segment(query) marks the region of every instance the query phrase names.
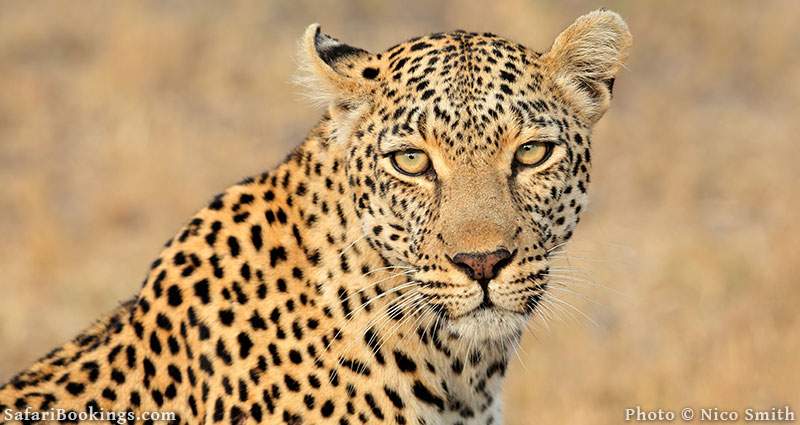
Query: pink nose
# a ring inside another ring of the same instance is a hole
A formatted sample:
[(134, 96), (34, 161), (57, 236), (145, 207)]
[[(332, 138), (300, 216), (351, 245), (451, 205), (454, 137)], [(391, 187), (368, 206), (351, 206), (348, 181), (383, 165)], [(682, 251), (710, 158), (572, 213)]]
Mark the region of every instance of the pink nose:
[(487, 253), (459, 253), (452, 257), (450, 261), (467, 273), (472, 279), (480, 281), (490, 280), (496, 277), (500, 270), (509, 263), (513, 254), (507, 250), (502, 248), (495, 251)]

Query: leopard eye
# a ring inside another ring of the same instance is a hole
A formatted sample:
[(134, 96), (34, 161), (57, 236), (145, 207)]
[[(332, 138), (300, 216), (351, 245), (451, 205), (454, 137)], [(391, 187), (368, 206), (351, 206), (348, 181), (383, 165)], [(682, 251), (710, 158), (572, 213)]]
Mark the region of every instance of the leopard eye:
[(532, 141), (524, 144), (518, 147), (515, 153), (514, 158), (517, 163), (526, 166), (535, 166), (544, 163), (551, 155), (553, 151), (553, 142)]
[(429, 170), (431, 162), (427, 154), (420, 150), (410, 149), (395, 152), (391, 154), (392, 165), (401, 173), (411, 176), (418, 176), (423, 174)]

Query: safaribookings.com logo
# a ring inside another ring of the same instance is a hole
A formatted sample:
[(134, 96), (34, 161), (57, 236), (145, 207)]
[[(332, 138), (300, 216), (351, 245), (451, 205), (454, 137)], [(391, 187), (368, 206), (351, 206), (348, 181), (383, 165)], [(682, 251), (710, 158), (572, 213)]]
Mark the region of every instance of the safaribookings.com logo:
[(79, 411), (56, 408), (52, 408), (45, 411), (37, 411), (28, 406), (23, 410), (4, 409), (2, 418), (6, 421), (17, 421), (21, 422), (30, 421), (34, 422), (39, 421), (66, 421), (70, 422), (99, 421), (105, 421), (115, 423), (121, 425), (136, 421), (169, 421), (177, 419), (175, 412), (142, 412), (138, 414), (130, 411), (107, 411), (103, 409), (95, 410), (92, 406), (88, 406), (88, 410), (84, 411)]

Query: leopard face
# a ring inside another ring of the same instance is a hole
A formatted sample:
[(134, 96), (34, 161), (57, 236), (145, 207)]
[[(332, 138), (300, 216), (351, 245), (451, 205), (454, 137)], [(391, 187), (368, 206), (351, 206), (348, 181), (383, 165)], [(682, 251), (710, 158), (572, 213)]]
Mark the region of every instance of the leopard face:
[(550, 51), (542, 55), (498, 36), (457, 31), (413, 39), (377, 55), (345, 45), (311, 27), (307, 36), (321, 66), (339, 94), (332, 103), (330, 115), (340, 124), (339, 142), (346, 162), (354, 207), (359, 217), (364, 237), (379, 251), (389, 266), (403, 268), (408, 285), (423, 296), (452, 334), (479, 339), (505, 338), (518, 333), (547, 293), (550, 254), (569, 240), (586, 204), (589, 179), (591, 127), (607, 109), (616, 73), (631, 41), (624, 22), (600, 11), (583, 18), (559, 36)]

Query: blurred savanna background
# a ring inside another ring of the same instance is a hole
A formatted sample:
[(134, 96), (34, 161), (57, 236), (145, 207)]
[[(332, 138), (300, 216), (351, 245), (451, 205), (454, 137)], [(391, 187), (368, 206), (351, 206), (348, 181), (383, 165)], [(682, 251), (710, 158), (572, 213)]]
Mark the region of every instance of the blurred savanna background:
[(241, 178), (275, 165), (301, 140), (320, 115), (291, 83), (296, 42), (308, 24), (320, 21), (325, 31), (351, 44), (376, 52), (415, 35), (458, 28), (498, 33), (545, 52), (556, 35), (579, 15), (604, 5), (623, 14), (636, 40), (627, 68), (618, 78), (612, 108), (594, 132), (592, 203), (568, 251), (572, 294), (559, 294), (565, 304), (533, 324), (513, 365), (505, 397), (508, 424), (621, 424), (626, 407), (677, 409), (687, 406), (738, 409), (789, 405), (800, 410), (800, 223), (800, 35), (800, 4), (793, 1), (609, 1), (605, 3), (507, 0), (502, 2), (352, 1), (261, 1), (243, 2), (179, 1), (0, 1), (0, 382), (135, 293), (160, 245), (215, 194)]

